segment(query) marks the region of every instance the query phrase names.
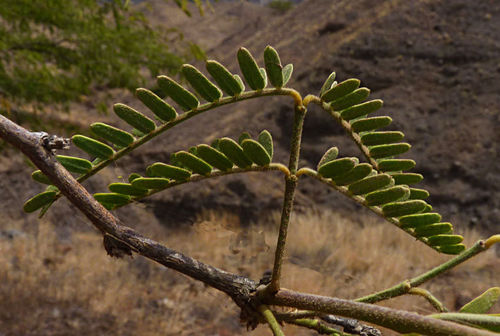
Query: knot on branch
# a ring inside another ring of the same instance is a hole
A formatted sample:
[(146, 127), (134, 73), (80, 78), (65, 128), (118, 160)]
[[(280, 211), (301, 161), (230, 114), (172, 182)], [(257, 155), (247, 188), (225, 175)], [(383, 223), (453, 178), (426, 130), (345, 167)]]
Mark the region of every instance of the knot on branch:
[(118, 258), (122, 258), (126, 255), (132, 256), (132, 249), (126, 244), (107, 234), (104, 234), (103, 240), (103, 244), (106, 251), (109, 256)]
[(65, 150), (70, 148), (70, 145), (71, 139), (62, 137), (55, 135), (49, 135), (48, 133), (44, 132), (35, 132), (36, 135), (40, 137), (40, 140), (43, 147), (52, 152), (58, 149)]

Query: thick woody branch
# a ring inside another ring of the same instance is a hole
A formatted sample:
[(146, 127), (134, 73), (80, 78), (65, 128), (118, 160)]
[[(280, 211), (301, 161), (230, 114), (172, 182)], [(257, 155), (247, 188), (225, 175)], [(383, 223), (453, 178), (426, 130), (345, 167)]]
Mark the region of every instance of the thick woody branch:
[(273, 296), (263, 300), (264, 304), (285, 306), (343, 316), (357, 319), (391, 329), (401, 333), (407, 333), (414, 332), (425, 335), (440, 336), (493, 336), (495, 334), (485, 330), (477, 329), (462, 325), (447, 322), (409, 312), (368, 304), (341, 299), (309, 294), (300, 293), (289, 290), (282, 289)]
[[(227, 294), (241, 307), (246, 307), (250, 293), (255, 290), (256, 283), (250, 279), (230, 273), (224, 271), (198, 261), (179, 252), (168, 248), (150, 239), (144, 237), (132, 229), (125, 226), (89, 194), (56, 159), (54, 154), (48, 149), (43, 146), (43, 133), (30, 132), (1, 115), (0, 116), (0, 137), (23, 152), (54, 184), (69, 200), (73, 204), (91, 221), (93, 225), (103, 233), (111, 236), (120, 242), (113, 246), (124, 249), (123, 253), (128, 253), (127, 247), (141, 255), (204, 283)], [(111, 245), (108, 237), (107, 248)]]

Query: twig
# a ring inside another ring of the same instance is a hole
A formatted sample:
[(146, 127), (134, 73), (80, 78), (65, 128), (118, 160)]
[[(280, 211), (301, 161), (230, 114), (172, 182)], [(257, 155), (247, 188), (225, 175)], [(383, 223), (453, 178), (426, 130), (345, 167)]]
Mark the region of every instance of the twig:
[(435, 319), (409, 312), (368, 304), (341, 299), (310, 294), (301, 293), (289, 290), (282, 289), (273, 296), (262, 301), (267, 304), (292, 307), (300, 309), (311, 310), (341, 316), (354, 318), (388, 328), (401, 333), (407, 333), (414, 332), (426, 335), (439, 336), (493, 336), (496, 334), (483, 330), (477, 329), (462, 325)]
[(420, 288), (411, 288), (408, 292), (408, 294), (420, 296), (425, 298), (437, 311), (442, 312), (446, 312), (448, 311), (440, 301), (427, 290)]
[(373, 327), (360, 323), (358, 320), (350, 318), (339, 317), (329, 314), (324, 314), (319, 317), (325, 322), (343, 327), (343, 331), (354, 335), (367, 336), (382, 336), (381, 332), (377, 329)]
[(384, 290), (357, 299), (354, 301), (369, 303), (373, 303), (378, 302), (402, 295), (407, 294), (410, 290), (410, 289), (418, 286), (452, 268), (466, 261), (476, 255), (484, 251), (488, 248), (484, 241), (480, 240), (471, 247), (455, 257), (444, 263), (420, 275), (409, 280), (405, 280), (399, 284)]
[(338, 330), (327, 325), (315, 319), (308, 319), (304, 318), (302, 319), (298, 319), (294, 320), (286, 321), (286, 323), (292, 324), (308, 328), (317, 331), (319, 334), (335, 336), (342, 336), (346, 335)]
[(274, 336), (284, 336), (284, 334), (278, 322), (272, 312), (267, 305), (260, 305), (258, 308), (259, 311), (265, 319), (273, 333)]

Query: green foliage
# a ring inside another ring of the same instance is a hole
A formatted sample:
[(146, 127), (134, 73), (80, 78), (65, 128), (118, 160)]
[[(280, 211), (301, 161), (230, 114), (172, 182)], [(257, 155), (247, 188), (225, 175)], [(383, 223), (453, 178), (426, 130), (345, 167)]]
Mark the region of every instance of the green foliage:
[[(198, 48), (193, 48), (181, 40), (181, 35), (175, 31), (151, 27), (143, 13), (129, 6), (129, 1), (117, 0), (104, 1), (96, 0), (3, 0), (0, 10), (0, 96), (8, 101), (18, 103), (33, 102), (38, 104), (61, 103), (79, 99), (82, 94), (87, 94), (92, 87), (126, 88), (131, 90), (143, 85), (149, 76), (157, 76), (160, 72), (175, 73), (186, 57), (201, 56)], [(172, 52), (174, 44), (178, 52)]]
[[(350, 79), (337, 83), (333, 72), (325, 82), (321, 90), (321, 97), (309, 98), (332, 116), (350, 135), (360, 148), (367, 162), (360, 163), (361, 157), (339, 157), (339, 149), (335, 146), (326, 151), (319, 163), (316, 172), (306, 167), (297, 171), (297, 178), (302, 174), (310, 175), (328, 184), (360, 204), (368, 208), (429, 246), (444, 253), (460, 253), (464, 248), (461, 236), (454, 235), (451, 223), (441, 223), (441, 215), (431, 212), (432, 207), (424, 201), (430, 195), (426, 190), (408, 187), (422, 180), (422, 175), (409, 172), (416, 165), (413, 160), (397, 158), (397, 155), (407, 152), (411, 146), (401, 141), (405, 135), (399, 131), (378, 131), (392, 121), (385, 116), (366, 118), (370, 114), (382, 108), (382, 101), (378, 99), (365, 102), (370, 90), (360, 87), (359, 79)], [(165, 95), (186, 112), (181, 115), (166, 101), (147, 89), (136, 89), (137, 98), (159, 119), (157, 124), (144, 113), (123, 104), (114, 104), (114, 112), (131, 126), (132, 130), (123, 130), (101, 123), (95, 123), (90, 127), (97, 136), (116, 146), (117, 150), (96, 139), (81, 135), (73, 135), (73, 144), (97, 159), (92, 163), (85, 159), (62, 156), (57, 157), (69, 171), (80, 175), (78, 179), (83, 181), (114, 161), (176, 125), (204, 112), (226, 104), (267, 95), (291, 95), (297, 100), (295, 91), (283, 87), (289, 78), (285, 69), (276, 50), (268, 46), (264, 52), (265, 69), (259, 68), (256, 60), (246, 48), (240, 48), (236, 56), (245, 81), (254, 91), (245, 92), (238, 76), (231, 73), (221, 64), (211, 60), (206, 63), (207, 70), (219, 87), (192, 65), (183, 65), (182, 71), (190, 85), (207, 103), (201, 103), (196, 96), (173, 79), (166, 76), (158, 76), (158, 85)], [(271, 134), (264, 129), (255, 140), (248, 132), (243, 132), (237, 141), (226, 137), (214, 140), (211, 146), (203, 144), (171, 154), (170, 163), (156, 162), (146, 167), (146, 178), (136, 173), (132, 174), (128, 183), (113, 183), (108, 186), (111, 193), (98, 193), (96, 198), (109, 208), (119, 207), (165, 189), (181, 184), (222, 175), (252, 171), (280, 170), (290, 174), (282, 165), (273, 162), (274, 147)], [(39, 172), (34, 172), (33, 179), (41, 183), (48, 184), (47, 178)], [(266, 90), (267, 78), (274, 87)], [(230, 96), (224, 97), (223, 92)]]

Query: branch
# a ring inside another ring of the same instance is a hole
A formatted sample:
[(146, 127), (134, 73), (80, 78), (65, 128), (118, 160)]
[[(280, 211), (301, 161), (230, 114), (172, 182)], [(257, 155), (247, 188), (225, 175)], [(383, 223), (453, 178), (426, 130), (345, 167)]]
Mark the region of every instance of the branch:
[(106, 236), (105, 242), (107, 250), (112, 253), (118, 249), (123, 254), (130, 254), (131, 250), (145, 257), (202, 282), (227, 294), (242, 308), (247, 308), (250, 294), (256, 289), (256, 284), (253, 280), (224, 271), (198, 261), (179, 252), (168, 248), (153, 240), (144, 237), (132, 229), (125, 226), (89, 194), (56, 159), (52, 152), (43, 147), (43, 134), (28, 131), (0, 114), (0, 137), (22, 151), (54, 184), (92, 223), (102, 233), (111, 237)]
[(414, 332), (426, 335), (439, 336), (492, 336), (496, 334), (490, 332), (440, 320), (404, 311), (341, 299), (309, 294), (300, 293), (289, 290), (282, 289), (273, 296), (262, 300), (267, 304), (292, 307), (348, 317), (354, 318), (388, 328), (401, 333), (407, 333)]

